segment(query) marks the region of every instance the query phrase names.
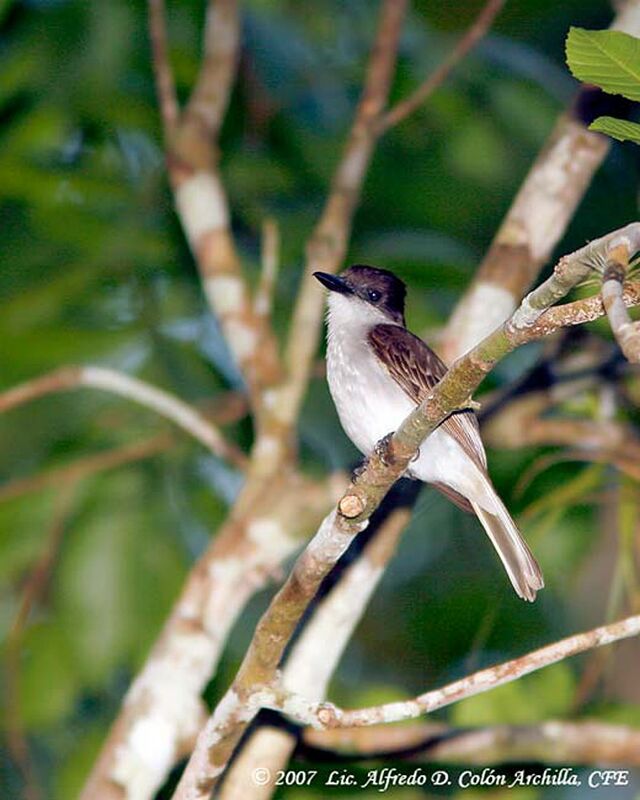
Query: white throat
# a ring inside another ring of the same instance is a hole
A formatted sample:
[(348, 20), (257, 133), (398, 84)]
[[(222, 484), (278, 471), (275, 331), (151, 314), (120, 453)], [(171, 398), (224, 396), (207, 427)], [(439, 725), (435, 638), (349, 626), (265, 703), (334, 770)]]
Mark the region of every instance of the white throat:
[(331, 292), (328, 299), (327, 316), (329, 336), (339, 333), (343, 335), (365, 335), (374, 326), (380, 324), (394, 324), (392, 320), (381, 310), (359, 298), (352, 295), (347, 295)]
[[(390, 375), (373, 351), (366, 336), (375, 324), (394, 324), (382, 311), (357, 298), (333, 293), (329, 295), (328, 312), (327, 377), (331, 393), (342, 425), (349, 438), (363, 454), (369, 455), (378, 441), (391, 432), (396, 430), (416, 405)], [(413, 476), (427, 482), (438, 482), (451, 486), (466, 496), (475, 497), (474, 488), (460, 482), (460, 478), (469, 474), (469, 458), (451, 436), (439, 428), (421, 445), (419, 458), (412, 463), (410, 471)]]

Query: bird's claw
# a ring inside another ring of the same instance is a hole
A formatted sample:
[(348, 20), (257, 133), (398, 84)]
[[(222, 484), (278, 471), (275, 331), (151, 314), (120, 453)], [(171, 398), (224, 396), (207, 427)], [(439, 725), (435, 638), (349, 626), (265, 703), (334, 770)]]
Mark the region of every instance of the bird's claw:
[(378, 457), (384, 466), (389, 466), (393, 460), (390, 450), (390, 446), (394, 432), (390, 432), (376, 443), (374, 450), (375, 455)]
[(354, 482), (362, 476), (366, 470), (367, 466), (367, 459), (364, 459), (361, 463), (352, 470), (352, 482)]

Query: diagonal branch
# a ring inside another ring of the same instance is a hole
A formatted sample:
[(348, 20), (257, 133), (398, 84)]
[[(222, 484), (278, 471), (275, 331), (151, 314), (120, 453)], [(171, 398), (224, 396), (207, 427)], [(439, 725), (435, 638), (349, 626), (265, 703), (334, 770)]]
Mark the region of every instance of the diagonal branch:
[(191, 749), (203, 722), (202, 693), (214, 674), (229, 633), (251, 597), (280, 575), (282, 563), (298, 549), (335, 499), (335, 481), (309, 481), (296, 474), (279, 474), (264, 484), (248, 479), (230, 514), (190, 573), (148, 657), (126, 694), (122, 706), (81, 793), (81, 800), (125, 800), (132, 797), (149, 800), (154, 797), (181, 755)]
[(242, 469), (246, 466), (246, 457), (237, 447), (228, 441), (216, 427), (193, 407), (171, 394), (140, 380), (108, 368), (93, 366), (71, 367), (61, 368), (15, 387), (0, 394), (0, 414), (24, 403), (49, 394), (85, 387), (97, 388), (131, 400), (155, 411), (181, 428), (206, 447), (216, 456)]
[(378, 124), (378, 132), (383, 133), (395, 126), (417, 110), (433, 92), (437, 90), (446, 80), (454, 68), (459, 64), (487, 33), (497, 15), (503, 7), (507, 0), (488, 0), (470, 27), (441, 64), (405, 99), (400, 101), (383, 115)]
[[(572, 109), (561, 115), (515, 197), (469, 287), (457, 304), (442, 335), (439, 350), (448, 364), (467, 351), (510, 315), (562, 238), (595, 173), (608, 153), (610, 144), (606, 138), (587, 129), (592, 119), (590, 109), (594, 89), (581, 90)], [(617, 14), (612, 27), (636, 36), (640, 35), (640, 0), (628, 0)], [(599, 104), (597, 113), (604, 113)]]
[(402, 721), (415, 718), (513, 681), (540, 669), (580, 653), (640, 634), (640, 615), (636, 615), (565, 638), (515, 659), (480, 671), (435, 690), (424, 693), (412, 699), (355, 710), (343, 710), (325, 703), (320, 705), (297, 698), (295, 703), (289, 698), (288, 707), (295, 706), (298, 713), (297, 721), (314, 724), (318, 727), (355, 727)]
[[(199, 271), (205, 297), (212, 311), (220, 321), (225, 339), (248, 386), (253, 410), (262, 411), (262, 389), (280, 379), (280, 366), (275, 336), (271, 328), (255, 312), (241, 262), (231, 230), (229, 205), (219, 169), (218, 139), (236, 73), (240, 35), (240, 23), (237, 0), (209, 0), (207, 7), (202, 64), (191, 96), (183, 113), (177, 117), (166, 137), (166, 159), (177, 212)], [(162, 0), (148, 0), (157, 93), (162, 116), (166, 120), (168, 61), (166, 51), (166, 33)]]
[(21, 660), (25, 630), (34, 608), (38, 606), (49, 584), (67, 527), (75, 496), (76, 483), (73, 478), (56, 497), (52, 518), (42, 551), (32, 567), (22, 590), (19, 604), (6, 639), (4, 656), (6, 684), (6, 731), (8, 750), (21, 772), (24, 783), (24, 800), (39, 800), (44, 796), (34, 771), (23, 719), (21, 700)]
[(611, 253), (603, 273), (601, 294), (612, 331), (624, 355), (632, 363), (640, 363), (640, 323), (631, 320), (623, 299), (623, 289), (629, 266), (629, 259), (632, 254), (623, 247), (616, 253)]
[(127, 464), (143, 460), (165, 451), (174, 443), (173, 437), (166, 432), (131, 444), (117, 447), (94, 454), (76, 459), (69, 463), (34, 475), (9, 481), (0, 485), (0, 503), (28, 493), (51, 487), (58, 487), (73, 481), (77, 481), (89, 476)]
[(200, 72), (184, 113), (183, 124), (187, 126), (200, 124), (212, 142), (216, 141), (222, 126), (236, 72), (240, 35), (238, 0), (208, 0), (203, 46), (204, 52)]
[(303, 740), (296, 752), (311, 762), (319, 756), (333, 760), (346, 757), (351, 759), (407, 758), (418, 761), (483, 765), (510, 762), (525, 763), (602, 765), (640, 766), (640, 731), (630, 726), (611, 724), (597, 720), (564, 721), (556, 719), (530, 725), (500, 725), (468, 729), (453, 729), (444, 724), (432, 722), (422, 722), (409, 725), (403, 723), (347, 729), (341, 728), (319, 730), (308, 728), (303, 732)]
[(173, 134), (179, 119), (179, 109), (174, 80), (170, 62), (166, 18), (165, 0), (149, 0), (149, 32), (152, 49), (152, 60), (160, 110), (165, 135), (168, 139)]
[(285, 360), (287, 379), (282, 410), (291, 425), (296, 418), (309, 379), (313, 357), (317, 349), (322, 320), (323, 294), (313, 277), (314, 270), (336, 273), (344, 257), (357, 204), (378, 137), (376, 126), (386, 105), (395, 67), (399, 39), (407, 4), (406, 0), (383, 0), (378, 30), (371, 52), (362, 93), (343, 155), (333, 176), (330, 193), (320, 218), (307, 244), (305, 271), (294, 310), (286, 347)]
[(586, 264), (607, 257), (611, 250), (622, 243), (635, 251), (640, 245), (640, 223), (635, 223), (601, 238), (561, 260), (552, 276), (527, 297), (513, 317), (464, 357), (454, 364), (433, 390), (405, 420), (385, 448), (378, 448), (352, 482), (335, 509), (325, 518), (316, 535), (296, 562), (290, 575), (262, 617), (235, 679), (199, 736), (193, 753), (174, 795), (175, 800), (206, 800), (217, 783), (248, 725), (262, 706), (272, 706), (278, 695), (283, 703), (277, 707), (294, 716), (299, 703), (284, 693), (278, 679), (278, 666), (299, 621), (324, 579), (355, 537), (367, 524), (369, 518), (391, 486), (404, 472), (423, 440), (451, 413), (468, 406), (470, 397), (485, 376), (503, 356), (532, 338), (531, 329), (544, 317), (545, 305), (557, 301), (585, 277)]
[[(282, 684), (285, 689), (315, 701), (324, 700), (331, 677), (367, 605), (396, 549), (399, 538), (411, 515), (409, 508), (398, 507), (389, 514), (355, 562), (347, 568), (336, 585), (318, 606), (293, 647), (282, 673)], [(243, 800), (250, 795), (253, 800), (266, 800), (272, 795), (279, 770), (285, 767), (296, 746), (296, 737), (289, 732), (266, 727), (257, 729), (235, 758), (221, 790), (221, 800)], [(265, 770), (270, 779), (257, 786), (252, 777), (257, 766)]]

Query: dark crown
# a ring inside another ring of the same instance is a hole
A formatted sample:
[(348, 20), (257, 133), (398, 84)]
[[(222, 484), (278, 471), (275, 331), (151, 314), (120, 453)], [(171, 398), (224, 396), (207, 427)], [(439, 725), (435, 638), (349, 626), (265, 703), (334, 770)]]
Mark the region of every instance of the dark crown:
[(391, 271), (366, 265), (355, 264), (350, 267), (339, 276), (346, 281), (355, 293), (364, 300), (382, 309), (393, 319), (404, 326), (404, 314), (406, 291), (406, 285)]

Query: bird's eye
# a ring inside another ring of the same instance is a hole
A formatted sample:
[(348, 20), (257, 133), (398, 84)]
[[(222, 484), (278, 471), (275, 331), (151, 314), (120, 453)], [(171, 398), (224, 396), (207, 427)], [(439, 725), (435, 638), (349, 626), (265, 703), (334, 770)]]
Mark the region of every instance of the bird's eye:
[(374, 302), (375, 302), (379, 301), (381, 297), (381, 293), (378, 291), (373, 289), (369, 289), (367, 292), (368, 297), (369, 301)]

